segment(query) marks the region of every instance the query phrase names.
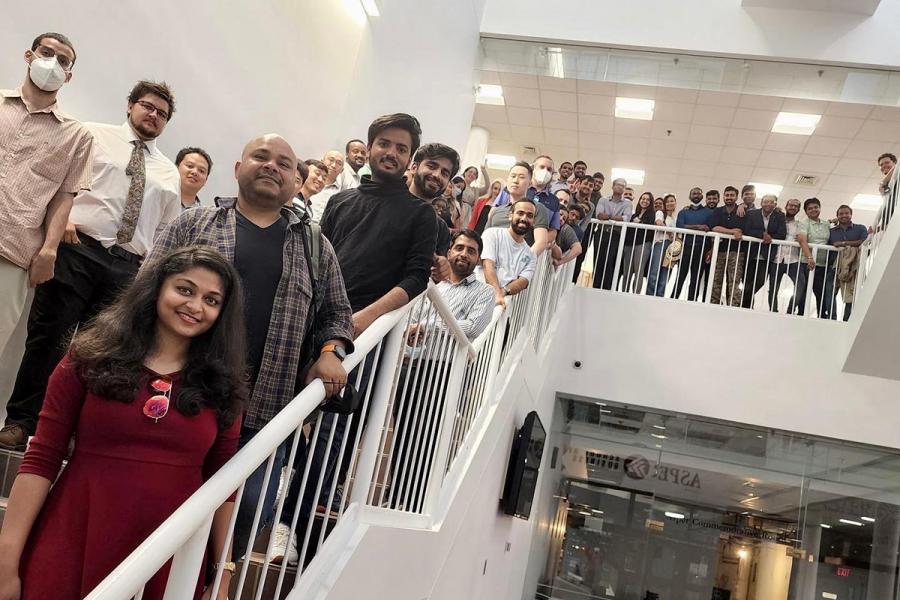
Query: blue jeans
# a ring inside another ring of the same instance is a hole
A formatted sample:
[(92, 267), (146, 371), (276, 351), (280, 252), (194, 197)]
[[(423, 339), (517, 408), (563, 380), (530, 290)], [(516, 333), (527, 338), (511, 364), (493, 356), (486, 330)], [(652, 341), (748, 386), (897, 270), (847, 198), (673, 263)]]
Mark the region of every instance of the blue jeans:
[(648, 277), (648, 282), (646, 294), (661, 297), (665, 295), (667, 281), (670, 269), (662, 266), (662, 261), (664, 254), (671, 242), (667, 239), (654, 244), (651, 256)]
[[(263, 492), (263, 486), (266, 467), (268, 461), (264, 461), (246, 480), (235, 526), (232, 555), (236, 561), (243, 557), (248, 547), (248, 542), (251, 547), (254, 540), (249, 540), (254, 517), (259, 499)], [(289, 437), (285, 442), (278, 446), (271, 474), (265, 490), (265, 498), (256, 535), (274, 521), (275, 505), (281, 471), (284, 465), (288, 445), (293, 440)], [(239, 449), (244, 447), (259, 431), (242, 428), (239, 441)]]

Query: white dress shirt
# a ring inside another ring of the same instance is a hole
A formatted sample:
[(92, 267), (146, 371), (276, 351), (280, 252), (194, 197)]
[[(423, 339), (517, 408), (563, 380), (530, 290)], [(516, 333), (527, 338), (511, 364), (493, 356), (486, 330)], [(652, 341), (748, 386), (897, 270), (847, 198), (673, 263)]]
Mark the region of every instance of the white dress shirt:
[(342, 173), (337, 177), (336, 182), (339, 186), (341, 192), (342, 191), (355, 188), (359, 186), (362, 173), (353, 170), (351, 166), (345, 162)]
[[(138, 139), (128, 122), (119, 126), (96, 123), (84, 124), (93, 136), (93, 168), (91, 190), (80, 193), (74, 200), (70, 218), (77, 230), (101, 242), (105, 248), (116, 244), (116, 237), (124, 212), (131, 180), (125, 173), (134, 147), (131, 142)], [(145, 142), (144, 158), (146, 175), (144, 196), (133, 239), (120, 247), (139, 256), (146, 256), (153, 245), (155, 236), (181, 213), (180, 179), (177, 167), (157, 148), (155, 140)]]
[(341, 191), (340, 184), (340, 175), (334, 183), (328, 184), (320, 192), (310, 197), (311, 211), (311, 217), (314, 222), (318, 222), (320, 218), (324, 215), (325, 209), (332, 196)]

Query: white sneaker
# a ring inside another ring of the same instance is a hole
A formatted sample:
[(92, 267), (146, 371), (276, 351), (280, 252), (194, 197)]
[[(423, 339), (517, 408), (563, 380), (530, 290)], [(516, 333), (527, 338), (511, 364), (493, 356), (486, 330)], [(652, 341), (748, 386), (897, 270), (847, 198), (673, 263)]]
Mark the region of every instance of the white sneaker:
[(296, 544), (296, 536), (291, 536), (290, 526), (279, 523), (273, 531), (274, 542), (270, 561), (274, 564), (281, 564), (287, 554), (288, 565), (296, 565), (299, 559), (299, 555)]

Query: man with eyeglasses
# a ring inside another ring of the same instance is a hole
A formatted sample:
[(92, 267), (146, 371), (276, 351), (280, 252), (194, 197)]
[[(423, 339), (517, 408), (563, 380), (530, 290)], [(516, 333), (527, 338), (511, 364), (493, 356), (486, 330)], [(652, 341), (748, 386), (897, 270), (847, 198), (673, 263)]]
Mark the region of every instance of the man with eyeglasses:
[[(93, 156), (91, 190), (79, 193), (74, 199), (56, 259), (54, 277), (37, 288), (29, 317), (25, 352), (7, 408), (6, 424), (0, 431), (0, 448), (23, 450), (29, 435), (33, 435), (50, 373), (64, 354), (66, 339), (79, 324), (87, 321), (112, 300), (121, 289), (130, 283), (158, 233), (182, 213), (179, 169), (156, 147), (156, 138), (163, 132), (175, 109), (173, 93), (165, 83), (139, 81), (128, 96), (126, 123), (118, 126), (94, 123), (85, 124), (93, 138)], [(61, 160), (59, 153), (53, 152), (52, 161)]]
[(16, 335), (17, 342), (9, 342), (25, 312), (28, 290), (53, 278), (57, 252), (75, 195), (81, 190), (90, 187), (92, 135), (80, 122), (61, 111), (56, 97), (62, 86), (71, 79), (76, 55), (72, 42), (65, 35), (50, 32), (38, 35), (24, 54), (27, 70), (24, 82), (16, 89), (0, 90), (0, 354), (12, 362), (21, 349), (24, 332), (20, 326)]

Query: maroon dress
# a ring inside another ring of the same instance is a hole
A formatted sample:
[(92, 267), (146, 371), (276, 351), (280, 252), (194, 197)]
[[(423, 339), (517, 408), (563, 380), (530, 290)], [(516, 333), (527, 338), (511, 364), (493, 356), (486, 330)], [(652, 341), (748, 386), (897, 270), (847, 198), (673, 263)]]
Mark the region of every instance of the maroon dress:
[[(236, 452), (240, 428), (240, 418), (228, 430), (219, 431), (215, 411), (205, 408), (195, 417), (185, 417), (171, 405), (167, 415), (156, 422), (142, 413), (145, 401), (150, 397), (149, 380), (157, 375), (148, 370), (136, 400), (129, 404), (99, 398), (86, 390), (69, 359), (62, 360), (50, 378), (36, 432), (18, 473), (29, 473), (55, 480), (67, 453), (71, 436), (75, 435), (74, 453), (53, 487), (33, 527), (21, 560), (22, 600), (81, 600), (97, 585)], [(162, 599), (169, 568), (167, 563), (147, 584), (143, 599)], [(179, 374), (172, 374), (174, 399), (179, 389)]]

